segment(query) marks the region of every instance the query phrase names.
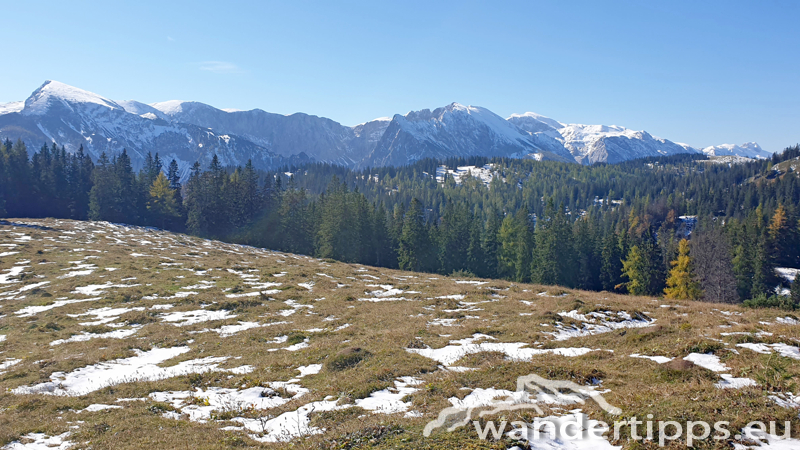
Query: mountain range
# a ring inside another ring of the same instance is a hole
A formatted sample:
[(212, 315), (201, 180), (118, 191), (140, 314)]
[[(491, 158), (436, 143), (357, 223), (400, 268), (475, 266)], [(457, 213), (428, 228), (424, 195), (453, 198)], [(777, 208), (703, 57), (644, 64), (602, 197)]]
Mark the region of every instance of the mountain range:
[(82, 146), (95, 160), (104, 152), (110, 156), (127, 149), (135, 167), (140, 166), (148, 152), (159, 153), (163, 161), (175, 159), (184, 175), (196, 160), (205, 166), (216, 153), (223, 165), (242, 165), (250, 158), (257, 168), (269, 169), (288, 164), (317, 161), (359, 168), (407, 164), (427, 157), (495, 156), (576, 162), (581, 164), (614, 163), (642, 157), (691, 153), (704, 153), (710, 156), (734, 155), (752, 158), (765, 158), (772, 155), (752, 142), (740, 146), (727, 144), (700, 149), (618, 126), (567, 124), (533, 113), (515, 114), (505, 119), (485, 108), (454, 103), (432, 110), (425, 109), (378, 119), (350, 127), (326, 118), (300, 113), (286, 115), (271, 113), (258, 109), (248, 111), (226, 110), (191, 101), (171, 101), (149, 104), (133, 101), (114, 101), (93, 93), (55, 81), (47, 81), (25, 100), (0, 105), (0, 138), (23, 139), (32, 147), (53, 142), (72, 152)]

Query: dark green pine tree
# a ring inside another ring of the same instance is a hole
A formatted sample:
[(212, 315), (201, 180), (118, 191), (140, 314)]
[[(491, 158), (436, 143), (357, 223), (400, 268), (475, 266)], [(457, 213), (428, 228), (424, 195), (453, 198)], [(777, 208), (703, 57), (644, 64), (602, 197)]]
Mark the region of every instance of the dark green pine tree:
[(125, 149), (123, 149), (122, 153), (112, 161), (114, 180), (114, 187), (113, 194), (114, 204), (113, 209), (115, 210), (112, 221), (135, 224), (139, 224), (140, 213), (146, 210), (146, 197), (144, 188), (140, 187), (133, 171), (130, 158)]
[(552, 197), (548, 202), (543, 216), (538, 220), (535, 235), (535, 256), (531, 271), (533, 281), (540, 284), (551, 285), (574, 286), (575, 272), (575, 261), (571, 235), (571, 228), (562, 205), (556, 210)]
[(468, 248), (470, 240), (470, 233), (469, 212), (464, 205), (456, 205), (450, 200), (445, 206), (438, 228), (439, 265), (442, 273), (449, 274), (464, 267), (468, 260)]
[(115, 197), (117, 189), (115, 175), (112, 165), (104, 151), (98, 160), (98, 162), (93, 172), (93, 185), (89, 194), (89, 208), (88, 219), (95, 220), (120, 221), (120, 216), (116, 206), (117, 201)]
[(795, 309), (800, 309), (800, 275), (796, 275), (794, 281), (792, 282), (790, 295), (791, 301)]
[(186, 226), (190, 233), (202, 236), (207, 235), (209, 228), (206, 215), (204, 213), (205, 201), (205, 189), (199, 162), (195, 162), (192, 168), (190, 176), (185, 186), (184, 209), (187, 215)]
[(35, 201), (36, 203), (35, 191), (28, 156), (27, 147), (21, 140), (17, 140), (13, 145), (8, 152), (6, 165), (7, 181), (7, 187), (6, 208), (11, 216), (22, 217), (35, 217), (34, 211), (36, 208)]
[(230, 230), (233, 218), (231, 212), (233, 203), (231, 199), (226, 198), (225, 194), (228, 189), (228, 176), (221, 164), (217, 155), (214, 154), (210, 163), (208, 171), (200, 176), (201, 181), (202, 197), (204, 203), (202, 210), (206, 217), (207, 229), (208, 236), (217, 237), (225, 237)]
[(353, 225), (354, 217), (348, 215), (347, 195), (348, 190), (345, 184), (341, 182), (338, 177), (333, 176), (327, 188), (317, 202), (317, 214), (316, 249), (315, 254), (322, 258), (332, 258), (352, 262), (356, 261), (354, 247), (358, 247), (360, 243), (360, 237), (356, 235)]
[(382, 201), (380, 202), (374, 210), (372, 221), (373, 226), (374, 258), (374, 265), (384, 267), (396, 267), (397, 259), (393, 249), (392, 242), (387, 221), (387, 212)]
[(482, 222), (476, 217), (470, 216), (469, 244), (467, 248), (467, 260), (464, 265), (467, 271), (477, 276), (485, 277), (484, 268), (487, 258), (484, 252), (483, 241), (483, 236), (484, 232)]
[(754, 276), (753, 263), (753, 257), (754, 249), (753, 238), (749, 232), (750, 229), (747, 222), (740, 223), (735, 219), (730, 221), (727, 227), (728, 237), (728, 241), (735, 244), (732, 249), (732, 263), (733, 271), (736, 281), (736, 288), (740, 299), (744, 300), (752, 298), (752, 285)]
[(309, 210), (306, 189), (290, 189), (285, 190), (282, 194), (279, 211), (279, 248), (289, 252), (309, 255), (313, 253), (313, 225), (310, 221), (310, 217), (313, 217), (313, 212)]
[(182, 185), (180, 179), (179, 166), (176, 160), (172, 159), (168, 167), (167, 176), (170, 184), (170, 188), (175, 191), (175, 198), (178, 204), (179, 209), (181, 212), (183, 208), (183, 204)]
[(6, 142), (0, 142), (0, 217), (5, 217), (7, 213), (5, 208), (8, 189), (8, 181), (6, 167), (6, 161), (8, 157), (8, 148)]
[(252, 160), (249, 159), (242, 172), (241, 179), (241, 187), (239, 194), (242, 199), (242, 211), (239, 212), (240, 221), (245, 225), (251, 223), (254, 219), (256, 214), (263, 206), (263, 201), (262, 192), (259, 186), (259, 177), (253, 165)]
[(493, 209), (489, 209), (487, 213), (487, 218), (483, 235), (482, 245), (483, 249), (484, 259), (482, 266), (477, 275), (488, 278), (494, 278), (498, 276), (498, 261), (499, 239), (499, 233), (502, 221), (499, 215)]
[(616, 290), (618, 285), (622, 284), (622, 252), (620, 246), (620, 237), (611, 229), (605, 236), (602, 241), (602, 245), (600, 255), (601, 262), (600, 273), (600, 282), (602, 290), (611, 291)]
[(642, 265), (640, 266), (643, 291), (637, 294), (642, 294), (654, 296), (660, 295), (664, 289), (666, 277), (666, 272), (663, 266), (663, 259), (661, 255), (660, 249), (655, 239), (652, 229), (648, 227), (643, 233), (637, 246), (641, 254), (642, 260)]
[(600, 273), (601, 265), (597, 263), (600, 259), (597, 251), (598, 247), (595, 236), (594, 221), (593, 216), (588, 216), (580, 219), (575, 222), (573, 235), (575, 252), (574, 250), (576, 268), (575, 287), (586, 290), (598, 290), (601, 288), (600, 279)]
[(398, 258), (398, 263), (401, 270), (419, 271), (426, 266), (426, 260), (429, 244), (428, 233), (424, 223), (422, 204), (415, 197), (411, 202), (404, 218), (402, 230), (399, 241)]

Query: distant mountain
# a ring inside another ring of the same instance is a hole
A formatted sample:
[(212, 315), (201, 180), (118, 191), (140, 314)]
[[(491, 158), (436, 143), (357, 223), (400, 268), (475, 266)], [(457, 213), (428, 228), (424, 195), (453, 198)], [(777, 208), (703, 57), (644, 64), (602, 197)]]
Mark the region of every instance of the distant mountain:
[(583, 164), (591, 164), (599, 162), (616, 163), (632, 159), (655, 156), (664, 156), (685, 153), (700, 153), (692, 147), (674, 143), (668, 140), (654, 137), (645, 131), (635, 131), (619, 126), (565, 124), (537, 114), (529, 113), (511, 115), (507, 120), (523, 130), (538, 138), (542, 146), (548, 139), (553, 147), (565, 147), (576, 161)]
[[(74, 152), (81, 144), (95, 160), (103, 151), (112, 156), (127, 148), (135, 167), (141, 166), (147, 152), (158, 153), (165, 162), (176, 158), (184, 174), (195, 160), (206, 166), (215, 153), (224, 165), (241, 165), (251, 158), (257, 168), (270, 169), (288, 164), (312, 161), (327, 162), (352, 167), (369, 167), (408, 164), (421, 159), (472, 156), (494, 156), (575, 162), (589, 164), (600, 162), (615, 163), (641, 157), (702, 152), (690, 146), (655, 137), (644, 131), (635, 131), (619, 126), (567, 124), (534, 113), (514, 114), (506, 120), (485, 108), (454, 103), (432, 110), (425, 109), (348, 127), (329, 119), (301, 113), (286, 115), (271, 113), (258, 109), (248, 111), (224, 110), (198, 102), (173, 100), (148, 105), (137, 101), (114, 101), (93, 93), (54, 81), (47, 81), (24, 101), (0, 105), (0, 137), (25, 140), (32, 151), (43, 143), (55, 142)], [(771, 155), (753, 142), (738, 146), (726, 144), (702, 149), (706, 155), (735, 155), (762, 159)]]
[(755, 159), (764, 159), (772, 157), (772, 153), (765, 151), (755, 142), (749, 142), (741, 145), (725, 144), (703, 148), (702, 152), (708, 156), (740, 156)]
[(526, 157), (533, 157), (567, 161), (571, 161), (572, 157), (565, 149), (543, 148), (527, 133), (485, 108), (461, 105), (455, 102), (445, 107), (438, 108), (433, 111), (426, 109), (410, 112), (404, 116), (395, 115), (376, 147), (360, 165), (369, 166), (404, 165), (428, 157), (441, 158), (477, 155), (485, 156)]
[(380, 137), (374, 135), (376, 131), (382, 133), (386, 124), (380, 120), (355, 127), (346, 127), (330, 119), (299, 113), (288, 115), (269, 113), (258, 109), (247, 111), (224, 111), (199, 102), (170, 101), (159, 103), (155, 103), (151, 106), (173, 121), (192, 124), (211, 129), (221, 133), (234, 134), (246, 139), (281, 156), (288, 157), (303, 153), (315, 160), (349, 166), (354, 165), (366, 156)]
[(156, 110), (138, 102), (116, 102), (92, 93), (54, 81), (47, 81), (28, 98), (21, 109), (0, 115), (0, 136), (15, 139), (20, 138), (27, 142), (31, 151), (37, 149), (40, 144), (53, 142), (65, 146), (68, 151), (74, 152), (82, 145), (95, 160), (104, 152), (110, 157), (127, 148), (134, 167), (140, 167), (148, 151), (154, 153), (158, 152), (163, 161), (176, 159), (184, 174), (196, 160), (206, 165), (215, 152), (223, 164), (230, 165), (244, 164), (249, 158), (262, 167), (272, 167), (283, 163), (284, 159), (248, 140), (232, 135), (218, 133), (195, 125), (164, 120)]

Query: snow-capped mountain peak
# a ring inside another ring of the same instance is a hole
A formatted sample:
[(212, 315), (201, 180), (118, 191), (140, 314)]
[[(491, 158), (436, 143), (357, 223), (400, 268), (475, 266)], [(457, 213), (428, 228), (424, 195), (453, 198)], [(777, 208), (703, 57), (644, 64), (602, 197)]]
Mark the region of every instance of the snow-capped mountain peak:
[(0, 115), (5, 114), (16, 112), (21, 112), (24, 107), (24, 101), (14, 101), (16, 102), (11, 102), (4, 104), (0, 104)]
[(153, 103), (149, 105), (165, 114), (170, 115), (174, 115), (179, 113), (184, 112), (184, 105), (191, 103), (197, 103), (180, 100), (169, 100), (169, 101)]
[[(620, 126), (569, 124), (535, 113), (513, 114), (505, 120), (488, 109), (454, 102), (432, 110), (426, 109), (380, 118), (352, 127), (345, 126), (332, 120), (303, 113), (276, 114), (257, 109), (246, 111), (222, 110), (200, 102), (176, 100), (147, 104), (132, 100), (114, 101), (94, 93), (55, 81), (45, 81), (27, 100), (0, 105), (0, 138), (23, 139), (35, 145), (43, 141), (65, 146), (68, 152), (82, 147), (94, 158), (105, 152), (111, 156), (127, 149), (135, 165), (142, 162), (147, 152), (159, 152), (163, 157), (176, 158), (183, 169), (197, 160), (206, 161), (216, 153), (225, 164), (241, 164), (251, 158), (258, 167), (266, 168), (292, 161), (317, 161), (359, 167), (409, 164), (420, 159), (477, 156), (545, 159), (586, 164), (599, 162), (614, 163), (636, 158), (700, 152), (691, 147)], [(752, 158), (765, 158), (771, 155), (754, 143), (708, 147), (702, 151), (709, 155), (737, 155)]]
[(447, 128), (480, 127), (483, 131), (492, 135), (494, 140), (498, 140), (507, 143), (517, 145), (519, 141), (526, 141), (527, 136), (515, 126), (489, 110), (481, 107), (463, 105), (455, 102), (443, 107), (437, 108), (431, 112), (427, 109), (409, 112), (404, 116), (395, 116), (402, 128), (430, 140), (439, 140), (435, 135), (440, 135), (447, 132)]
[(44, 84), (37, 89), (25, 102), (22, 111), (22, 115), (43, 115), (47, 113), (52, 106), (60, 104), (72, 110), (71, 104), (82, 104), (97, 105), (111, 109), (115, 109), (124, 110), (121, 106), (115, 102), (99, 95), (57, 81), (47, 80)]
[(382, 137), (372, 152), (361, 162), (360, 166), (404, 165), (423, 158), (442, 158), (479, 155), (486, 156), (521, 157), (533, 157), (534, 154), (551, 159), (566, 161), (573, 160), (567, 150), (559, 144), (544, 148), (535, 137), (487, 109), (482, 107), (452, 103), (432, 110), (426, 109), (410, 112), (405, 115), (395, 115)]
[(528, 133), (542, 145), (556, 146), (560, 145), (566, 148), (578, 163), (591, 164), (599, 162), (615, 163), (630, 159), (654, 156), (662, 156), (683, 153), (698, 153), (695, 149), (689, 146), (676, 144), (668, 140), (655, 137), (644, 131), (637, 131), (615, 125), (591, 125), (562, 123), (535, 113), (528, 112), (523, 114), (513, 114), (507, 120)]
[(551, 127), (555, 129), (560, 129), (566, 125), (548, 117), (532, 112), (526, 112), (521, 114), (513, 114), (506, 119), (507, 120), (513, 123), (517, 122), (529, 122), (532, 120), (542, 123)]
[(771, 157), (771, 153), (764, 150), (755, 142), (748, 142), (741, 145), (727, 144), (706, 147), (702, 149), (702, 152), (708, 156), (730, 156), (732, 155), (758, 159), (765, 159)]

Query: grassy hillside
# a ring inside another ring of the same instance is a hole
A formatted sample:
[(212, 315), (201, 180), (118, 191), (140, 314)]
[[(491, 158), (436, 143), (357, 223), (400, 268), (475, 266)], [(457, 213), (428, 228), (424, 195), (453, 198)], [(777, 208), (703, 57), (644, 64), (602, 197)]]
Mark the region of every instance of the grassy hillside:
[[(162, 231), (97, 222), (13, 219), (0, 223), (0, 442), (0, 446), (40, 442), (72, 442), (75, 448), (221, 448), (232, 447), (305, 448), (505, 448), (527, 445), (507, 437), (497, 441), (481, 441), (472, 425), (423, 437), (422, 429), (444, 409), (477, 394), (516, 390), (516, 378), (527, 374), (573, 382), (599, 392), (626, 417), (654, 415), (654, 420), (727, 420), (736, 431), (752, 420), (793, 420), (793, 436), (800, 432), (796, 398), (800, 367), (800, 322), (779, 310), (749, 310), (734, 306), (585, 292), (491, 280), (466, 279), (373, 268), (222, 243)], [(619, 421), (592, 401), (577, 405), (541, 403), (546, 413), (558, 415), (578, 407), (595, 420)], [(700, 443), (700, 448), (731, 448), (730, 440)], [(624, 438), (615, 444), (628, 448), (654, 448)], [(509, 421), (528, 412), (504, 413)]]

